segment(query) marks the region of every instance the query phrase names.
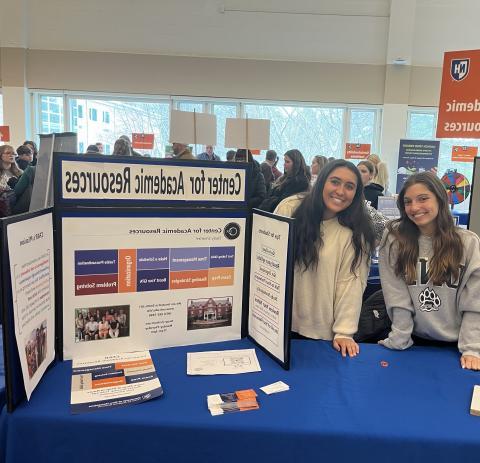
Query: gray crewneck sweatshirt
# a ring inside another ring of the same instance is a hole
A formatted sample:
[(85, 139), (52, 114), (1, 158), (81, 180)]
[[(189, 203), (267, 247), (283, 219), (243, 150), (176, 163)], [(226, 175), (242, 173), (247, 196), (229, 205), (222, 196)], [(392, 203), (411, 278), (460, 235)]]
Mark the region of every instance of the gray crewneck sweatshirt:
[(419, 257), (417, 265), (417, 281), (411, 285), (407, 285), (404, 279), (397, 277), (393, 271), (397, 253), (394, 244), (389, 261), (389, 249), (394, 237), (385, 232), (380, 249), (379, 260), (380, 277), (388, 314), (392, 321), (391, 333), (381, 344), (392, 349), (406, 349), (413, 344), (411, 334), (427, 339), (453, 342), (458, 340), (458, 347), (462, 354), (480, 357), (480, 239), (475, 233), (458, 228), (464, 249), (459, 279), (436, 287), (428, 278), (428, 264), (433, 255), (432, 239), (424, 235), (419, 237)]

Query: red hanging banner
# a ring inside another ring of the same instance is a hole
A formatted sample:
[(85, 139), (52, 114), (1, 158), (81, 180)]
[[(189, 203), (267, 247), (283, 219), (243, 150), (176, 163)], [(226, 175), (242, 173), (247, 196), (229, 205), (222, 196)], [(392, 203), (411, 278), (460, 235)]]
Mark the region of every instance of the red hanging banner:
[(153, 149), (154, 145), (154, 134), (138, 133), (132, 133), (132, 148), (141, 149)]
[(436, 138), (480, 138), (480, 50), (445, 52), (444, 57), (442, 79)]
[(0, 142), (9, 142), (10, 140), (10, 133), (9, 126), (0, 126)]
[(369, 144), (347, 143), (345, 150), (345, 159), (366, 159), (370, 155), (371, 145)]
[(478, 153), (478, 147), (474, 146), (452, 146), (452, 156), (451, 160), (458, 162), (473, 162)]

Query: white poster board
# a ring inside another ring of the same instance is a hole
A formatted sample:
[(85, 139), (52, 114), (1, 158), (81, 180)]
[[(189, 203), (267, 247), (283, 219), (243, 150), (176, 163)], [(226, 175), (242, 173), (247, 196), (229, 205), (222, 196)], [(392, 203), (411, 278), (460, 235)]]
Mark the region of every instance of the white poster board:
[(169, 141), (172, 143), (193, 144), (216, 145), (217, 141), (216, 124), (216, 116), (211, 114), (173, 110), (172, 109), (170, 121), (170, 132)]
[(53, 179), (52, 170), (53, 152), (77, 153), (77, 137), (75, 133), (67, 132), (66, 133), (40, 134), (40, 144), (35, 171), (35, 177), (29, 209), (30, 212), (52, 206), (53, 204)]
[(292, 280), (293, 266), (293, 253), (290, 238), (292, 219), (280, 218), (264, 213), (260, 214), (254, 211), (252, 218), (251, 260), (250, 283), (250, 291), (248, 329), (249, 336), (253, 339), (269, 353), (288, 368), (289, 358), (289, 334), (291, 323)]
[(14, 314), (15, 333), (26, 394), (28, 400), (49, 365), (54, 359), (55, 355), (54, 343), (55, 337), (55, 310), (53, 225), (52, 212), (25, 220), (7, 225), (8, 249), (9, 254)]
[(226, 118), (225, 139), (225, 147), (231, 148), (256, 150), (269, 149), (270, 145), (270, 120), (257, 119)]
[(106, 354), (113, 351), (122, 352), (236, 339), (241, 337), (242, 298), (243, 286), (245, 231), (246, 220), (242, 217), (211, 211), (207, 217), (196, 214), (171, 217), (145, 217), (126, 214), (122, 217), (102, 217), (87, 213), (62, 218), (63, 314), (63, 351), (65, 359)]

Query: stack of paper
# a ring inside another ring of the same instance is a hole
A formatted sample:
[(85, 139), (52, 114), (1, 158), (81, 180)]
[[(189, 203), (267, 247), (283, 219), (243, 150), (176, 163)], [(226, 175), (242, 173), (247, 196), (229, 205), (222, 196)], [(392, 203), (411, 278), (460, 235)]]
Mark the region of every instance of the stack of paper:
[(228, 393), (216, 394), (207, 396), (207, 404), (212, 416), (219, 415), (226, 413), (238, 411), (245, 411), (258, 409), (259, 407), (256, 397), (258, 396), (253, 389), (249, 389)]
[(480, 416), (480, 387), (479, 385), (475, 385), (474, 387), (471, 404), (470, 410), (470, 414), (477, 416)]
[(290, 389), (288, 385), (282, 381), (277, 381), (277, 382), (260, 388), (263, 392), (269, 395), (275, 393), (286, 391)]

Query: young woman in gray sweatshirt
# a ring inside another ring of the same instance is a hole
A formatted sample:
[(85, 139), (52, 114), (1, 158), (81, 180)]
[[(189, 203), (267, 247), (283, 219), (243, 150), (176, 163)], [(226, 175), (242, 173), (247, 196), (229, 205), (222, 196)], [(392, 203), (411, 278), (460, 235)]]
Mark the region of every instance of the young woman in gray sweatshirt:
[(463, 368), (480, 371), (480, 238), (474, 233), (454, 226), (444, 186), (434, 174), (425, 172), (413, 175), (405, 182), (397, 201), (401, 217), (388, 225), (381, 243), (379, 261), (381, 282), (388, 313), (392, 321), (392, 327), (388, 337), (379, 343), (388, 348), (403, 350), (413, 345), (412, 334), (424, 339), (451, 342), (458, 342), (458, 348), (462, 355), (460, 361)]

